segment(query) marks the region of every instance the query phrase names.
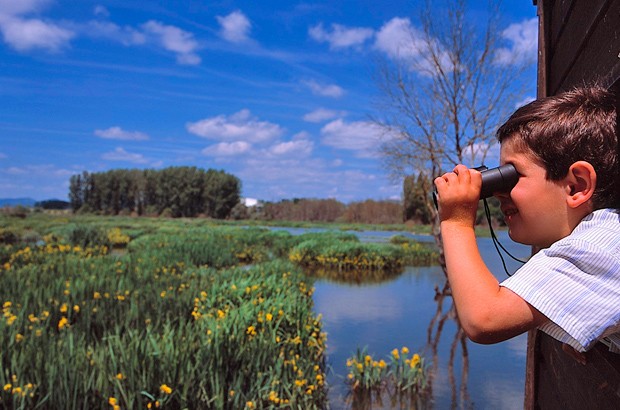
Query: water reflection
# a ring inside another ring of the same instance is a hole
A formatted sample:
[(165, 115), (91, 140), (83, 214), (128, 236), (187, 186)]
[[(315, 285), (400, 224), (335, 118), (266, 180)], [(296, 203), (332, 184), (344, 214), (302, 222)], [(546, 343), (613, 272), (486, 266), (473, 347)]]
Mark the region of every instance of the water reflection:
[(308, 275), (320, 280), (323, 280), (335, 283), (340, 283), (346, 285), (356, 285), (376, 283), (382, 283), (395, 278), (402, 274), (404, 270), (403, 269), (395, 270), (381, 270), (377, 269), (373, 270), (358, 270), (318, 267), (320, 268), (312, 268), (308, 273)]
[[(327, 345), (328, 365), (332, 368), (328, 380), (330, 386), (330, 408), (335, 409), (353, 409), (450, 408), (503, 409), (522, 408), (525, 365), (526, 336), (521, 336), (496, 345), (484, 346), (469, 343), (456, 321), (455, 310), (440, 267), (409, 267), (399, 276), (390, 276), (384, 281), (351, 285), (320, 279), (315, 286), (315, 310), (323, 315), (324, 330), (328, 333)], [(357, 349), (366, 347), (374, 357), (388, 356), (391, 349), (404, 347), (426, 356), (432, 375), (430, 399), (425, 402), (397, 399), (388, 392), (370, 397), (349, 396), (345, 378), (347, 373), (346, 361)], [(501, 263), (490, 240), (482, 238), (479, 242), (483, 257), (493, 272), (500, 277), (505, 276)], [(509, 243), (504, 237), (501, 242), (518, 257), (527, 258), (529, 248)], [(509, 263), (512, 272), (518, 266)]]

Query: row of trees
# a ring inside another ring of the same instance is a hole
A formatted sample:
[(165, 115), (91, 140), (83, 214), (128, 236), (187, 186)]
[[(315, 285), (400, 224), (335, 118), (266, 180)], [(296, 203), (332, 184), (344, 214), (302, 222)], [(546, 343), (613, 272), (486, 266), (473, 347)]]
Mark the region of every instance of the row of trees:
[(246, 215), (239, 214), (238, 219), (254, 218), (261, 220), (312, 221), (323, 222), (363, 223), (374, 224), (395, 224), (403, 222), (403, 208), (401, 202), (368, 200), (346, 204), (333, 199), (294, 199), (267, 203), (260, 208), (249, 211)]
[(116, 215), (120, 214), (155, 215), (178, 217), (191, 217), (202, 215), (218, 219), (227, 218), (232, 210), (240, 201), (241, 181), (233, 175), (211, 169), (205, 171), (196, 167), (167, 167), (160, 170), (118, 169), (97, 173), (90, 173), (85, 171), (81, 174), (73, 175), (70, 179), (69, 195), (71, 206), (74, 212), (89, 212)]

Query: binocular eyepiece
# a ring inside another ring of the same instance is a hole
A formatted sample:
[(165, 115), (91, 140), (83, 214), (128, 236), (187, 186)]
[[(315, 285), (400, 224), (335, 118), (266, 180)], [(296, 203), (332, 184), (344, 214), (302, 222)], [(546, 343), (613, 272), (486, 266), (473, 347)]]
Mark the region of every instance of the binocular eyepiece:
[(475, 169), (481, 172), (482, 178), (482, 183), (480, 195), (480, 199), (484, 199), (494, 195), (494, 193), (502, 193), (509, 192), (516, 184), (519, 178), (519, 174), (512, 164), (506, 164), (499, 167), (489, 169), (485, 166), (476, 167)]
[[(494, 193), (502, 193), (509, 192), (516, 184), (519, 178), (519, 174), (512, 164), (506, 164), (499, 167), (488, 169), (485, 165), (473, 168), (481, 172), (482, 178), (482, 183), (480, 195), (480, 200), (493, 196)], [(433, 193), (433, 199), (436, 207), (437, 207), (436, 190)]]

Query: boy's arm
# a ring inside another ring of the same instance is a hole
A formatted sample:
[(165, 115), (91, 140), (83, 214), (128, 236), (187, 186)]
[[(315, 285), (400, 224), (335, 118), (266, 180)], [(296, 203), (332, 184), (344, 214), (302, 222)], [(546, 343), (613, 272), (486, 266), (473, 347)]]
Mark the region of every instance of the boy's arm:
[(461, 324), (468, 337), (477, 343), (493, 343), (505, 340), (522, 333), (549, 320), (519, 296), (510, 290), (500, 286), (498, 281), (487, 268), (478, 250), (474, 230), (474, 226), (481, 184), (481, 177), (479, 171), (467, 169), (464, 165), (458, 165), (453, 173), (449, 173), (435, 180), (439, 197), (439, 209), (442, 237), (446, 261), (448, 278)]

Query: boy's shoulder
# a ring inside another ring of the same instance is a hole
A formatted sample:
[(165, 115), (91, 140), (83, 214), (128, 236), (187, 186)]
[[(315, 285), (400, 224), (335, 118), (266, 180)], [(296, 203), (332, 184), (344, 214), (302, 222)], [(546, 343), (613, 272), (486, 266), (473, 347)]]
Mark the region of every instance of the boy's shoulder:
[(620, 213), (614, 209), (600, 209), (586, 216), (570, 235), (557, 242), (543, 252), (548, 257), (553, 257), (571, 261), (575, 266), (588, 273), (608, 269), (617, 269), (620, 264)]
[(596, 242), (608, 242), (610, 239), (613, 242), (620, 243), (620, 210), (609, 208), (596, 210), (584, 217), (571, 234), (558, 242), (578, 240), (577, 239)]

